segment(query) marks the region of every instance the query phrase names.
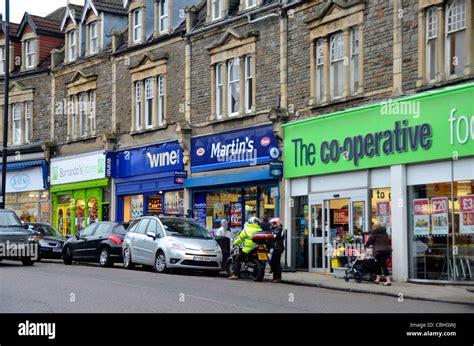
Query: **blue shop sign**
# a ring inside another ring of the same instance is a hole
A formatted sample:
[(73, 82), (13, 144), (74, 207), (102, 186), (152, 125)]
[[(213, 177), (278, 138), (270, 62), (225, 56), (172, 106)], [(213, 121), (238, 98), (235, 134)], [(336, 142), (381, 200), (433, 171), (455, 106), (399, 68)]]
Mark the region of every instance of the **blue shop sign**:
[(265, 163), (272, 161), (270, 154), (273, 148), (278, 148), (278, 144), (271, 125), (233, 131), (200, 137), (192, 138), (191, 167), (192, 171), (201, 171), (255, 165)]
[(169, 172), (172, 177), (175, 171), (181, 171), (184, 169), (182, 149), (178, 143), (167, 143), (162, 145), (157, 145), (134, 149), (111, 153), (107, 153), (106, 158), (106, 173), (108, 177), (121, 178), (156, 173)]

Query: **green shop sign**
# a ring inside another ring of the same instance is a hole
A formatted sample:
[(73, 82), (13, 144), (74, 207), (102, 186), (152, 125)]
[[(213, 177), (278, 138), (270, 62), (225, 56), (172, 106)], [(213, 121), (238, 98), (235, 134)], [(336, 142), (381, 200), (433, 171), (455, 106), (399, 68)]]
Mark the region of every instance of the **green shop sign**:
[(464, 156), (474, 155), (474, 83), (421, 93), (414, 96), (392, 100), (304, 120), (284, 125), (284, 177), (290, 178), (339, 172), (442, 159), (454, 159)]

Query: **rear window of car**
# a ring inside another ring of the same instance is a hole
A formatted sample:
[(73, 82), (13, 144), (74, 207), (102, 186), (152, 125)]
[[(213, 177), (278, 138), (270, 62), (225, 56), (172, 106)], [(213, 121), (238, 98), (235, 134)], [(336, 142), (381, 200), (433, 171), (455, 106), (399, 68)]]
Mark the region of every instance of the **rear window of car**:
[(112, 227), (112, 225), (108, 223), (99, 223), (95, 231), (94, 235), (104, 235), (110, 233), (110, 231)]
[(115, 225), (112, 230), (113, 235), (114, 234), (125, 235), (126, 233), (126, 229), (124, 225), (120, 224), (119, 225)]

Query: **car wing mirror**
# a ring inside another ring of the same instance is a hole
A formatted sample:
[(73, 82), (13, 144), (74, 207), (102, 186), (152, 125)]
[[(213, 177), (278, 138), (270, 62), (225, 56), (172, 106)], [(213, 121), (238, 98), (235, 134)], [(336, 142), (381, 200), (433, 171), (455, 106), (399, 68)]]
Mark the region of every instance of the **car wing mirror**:
[(75, 233), (75, 238), (79, 240), (80, 238), (80, 233)]
[(155, 239), (156, 239), (157, 236), (155, 232), (149, 231), (146, 233), (147, 236), (152, 238)]

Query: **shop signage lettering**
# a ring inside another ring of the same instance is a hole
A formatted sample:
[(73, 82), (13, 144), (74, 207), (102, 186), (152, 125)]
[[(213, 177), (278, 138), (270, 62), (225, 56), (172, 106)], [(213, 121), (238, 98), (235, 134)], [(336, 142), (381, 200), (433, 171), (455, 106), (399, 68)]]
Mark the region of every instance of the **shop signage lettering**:
[(12, 186), (15, 190), (22, 190), (28, 187), (30, 183), (30, 179), (26, 174), (18, 173), (20, 174), (16, 174), (11, 178), (10, 182)]
[(258, 127), (233, 131), (207, 136), (192, 138), (191, 167), (192, 171), (200, 171), (254, 165), (270, 162), (269, 147), (278, 147), (277, 139), (273, 133), (272, 126), (262, 126)]
[[(284, 126), (284, 161), (286, 178), (323, 174), (435, 160), (450, 159), (473, 155), (474, 151), (474, 105), (472, 101), (474, 94), (474, 83), (469, 83), (391, 101), (390, 109), (383, 103), (370, 105), (291, 123)], [(405, 104), (397, 108), (397, 103)], [(398, 112), (391, 112), (395, 108)]]
[[(410, 151), (415, 151), (421, 148), (425, 150), (430, 149), (432, 142), (432, 129), (430, 125), (426, 123), (412, 127), (408, 126), (408, 120), (395, 121), (394, 128), (367, 134), (347, 137), (341, 141), (334, 139), (330, 141), (321, 141), (319, 159), (324, 165), (331, 161), (337, 163), (341, 157), (346, 160), (352, 160), (354, 166), (359, 166), (360, 160), (366, 157), (370, 158), (375, 156), (388, 155)], [(304, 143), (302, 138), (292, 139), (294, 146), (294, 166), (299, 167), (309, 165), (315, 165), (318, 160), (316, 145), (313, 143)]]
[(53, 159), (51, 161), (51, 184), (53, 185), (98, 179), (106, 177), (105, 170), (105, 156), (103, 152), (96, 152), (85, 155), (71, 156), (72, 157)]
[(334, 224), (339, 224), (337, 225), (344, 224), (348, 224), (349, 216), (349, 210), (343, 209), (339, 210), (334, 210)]
[(115, 160), (114, 169), (110, 170), (113, 174), (112, 177), (121, 178), (156, 173), (169, 172), (170, 176), (173, 177), (175, 171), (179, 171), (184, 169), (183, 158), (183, 153), (180, 146), (177, 142), (173, 142), (162, 145), (157, 145), (123, 151), (115, 152)]

